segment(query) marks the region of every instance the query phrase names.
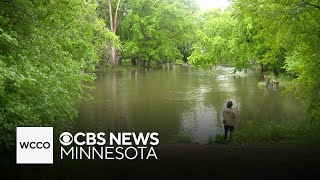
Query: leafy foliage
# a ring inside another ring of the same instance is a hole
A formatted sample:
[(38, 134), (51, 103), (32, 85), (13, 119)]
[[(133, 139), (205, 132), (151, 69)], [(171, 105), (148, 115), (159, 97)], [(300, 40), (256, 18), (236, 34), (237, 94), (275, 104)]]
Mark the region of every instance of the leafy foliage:
[(197, 41), (193, 46), (194, 51), (188, 59), (190, 63), (201, 66), (211, 66), (220, 63), (231, 64), (235, 66), (237, 70), (246, 69), (257, 63), (260, 64), (262, 71), (268, 70), (272, 70), (276, 76), (280, 72), (286, 72), (296, 77), (286, 91), (293, 91), (308, 104), (308, 118), (314, 121), (320, 121), (320, 112), (318, 108), (320, 105), (320, 82), (318, 78), (320, 75), (320, 56), (319, 52), (320, 48), (320, 6), (318, 0), (307, 1), (297, 0), (286, 0), (282, 1), (270, 0), (234, 0), (230, 8), (224, 11), (214, 10), (206, 12), (200, 16), (199, 23), (200, 30), (197, 31)]
[(111, 35), (105, 25), (98, 17), (96, 13), (96, 3), (83, 1), (25, 1), (17, 0), (15, 1), (1, 1), (0, 22), (0, 141), (0, 147), (13, 145), (14, 139), (15, 127), (20, 126), (51, 126), (60, 127), (68, 120), (72, 120), (76, 116), (76, 112), (74, 108), (74, 103), (83, 98), (86, 98), (84, 90), (92, 87), (85, 82), (92, 82), (94, 75), (85, 71), (94, 68), (103, 51), (103, 47), (109, 42)]
[(260, 37), (268, 48), (261, 61), (274, 64), (277, 68), (282, 67), (288, 72), (298, 77), (293, 82), (293, 85), (287, 90), (293, 90), (296, 94), (307, 102), (309, 111), (308, 115), (311, 120), (320, 120), (320, 112), (318, 108), (320, 104), (320, 82), (318, 78), (320, 75), (319, 66), (320, 68), (320, 56), (319, 52), (320, 48), (320, 10), (319, 1), (315, 0), (311, 1), (291, 0), (280, 1), (254, 0), (235, 0), (233, 6), (236, 12), (242, 16), (248, 16), (256, 20), (258, 29), (256, 36)]
[(186, 50), (193, 39), (193, 29), (195, 28), (194, 19), (196, 7), (193, 1), (187, 0), (179, 0), (175, 1), (165, 0), (157, 0), (153, 1), (147, 0), (132, 0), (127, 3), (128, 8), (122, 22), (122, 29), (124, 30), (121, 35), (121, 39), (124, 44), (124, 56), (135, 61), (138, 64), (145, 65), (145, 62), (156, 61), (165, 61), (174, 62), (178, 59), (183, 59), (183, 49)]
[(224, 139), (224, 135), (218, 134), (214, 136), (210, 136), (208, 139), (208, 144), (212, 144), (216, 143), (221, 144), (222, 143), (226, 143), (226, 140)]
[(182, 131), (184, 132), (179, 132), (176, 137), (175, 140), (176, 138), (175, 142), (180, 143), (192, 143), (193, 139), (192, 135), (188, 134), (189, 133)]
[(296, 121), (285, 121), (277, 122), (273, 121), (267, 122), (255, 121), (251, 121), (250, 120), (242, 124), (241, 131), (235, 132), (233, 139), (234, 143), (247, 143), (268, 142), (273, 143), (283, 141), (289, 141), (299, 138), (297, 137), (301, 137), (307, 133), (306, 130), (308, 129), (302, 122)]
[(253, 60), (255, 54), (253, 53), (255, 45), (252, 41), (252, 23), (251, 18), (245, 18), (243, 21), (233, 17), (232, 10), (227, 10), (223, 12), (219, 9), (213, 9), (203, 13), (199, 18), (199, 24), (198, 24), (200, 28), (196, 34), (198, 40), (193, 46), (194, 50), (189, 58), (188, 57), (190, 63), (201, 66), (209, 66), (217, 64), (217, 63), (232, 64), (239, 69), (245, 69), (249, 68)]

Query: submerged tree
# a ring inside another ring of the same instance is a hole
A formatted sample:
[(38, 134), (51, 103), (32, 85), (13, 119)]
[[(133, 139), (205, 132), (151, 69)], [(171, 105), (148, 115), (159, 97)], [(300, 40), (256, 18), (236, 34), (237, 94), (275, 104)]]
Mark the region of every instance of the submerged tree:
[[(116, 35), (116, 32), (118, 24), (118, 13), (120, 6), (121, 0), (118, 0), (114, 15), (113, 16), (112, 5), (112, 0), (109, 0), (109, 10), (110, 24), (110, 28), (114, 35)], [(115, 41), (113, 37), (111, 44), (110, 45), (110, 61), (112, 65), (116, 65), (120, 62), (117, 61), (119, 60), (116, 56), (116, 52)]]
[(259, 61), (259, 48), (263, 46), (263, 41), (256, 37), (256, 30), (254, 24), (254, 20), (250, 17), (243, 17), (239, 18), (231, 8), (222, 11), (221, 9), (213, 9), (203, 12), (200, 16), (198, 22), (199, 29), (196, 34), (197, 36), (197, 40), (193, 45), (193, 51), (190, 57), (188, 57), (190, 63), (200, 66), (210, 66), (218, 64), (233, 65), (238, 70), (246, 70)]
[(224, 12), (214, 11), (208, 12), (201, 16), (199, 25), (200, 29), (197, 33), (197, 37), (198, 41), (193, 46), (194, 50), (189, 59), (191, 63), (203, 66), (224, 63), (232, 64), (239, 69), (245, 69), (256, 63), (260, 64), (262, 71), (267, 69), (272, 71), (276, 74), (280, 72), (287, 72), (295, 76), (293, 83), (287, 90), (292, 90), (303, 99), (307, 102), (309, 112), (308, 114), (310, 119), (315, 120), (320, 124), (320, 112), (318, 108), (320, 105), (320, 82), (318, 78), (320, 75), (319, 67), (320, 63), (320, 8), (319, 1), (287, 0), (282, 1), (272, 0), (234, 0), (230, 9)]
[(121, 25), (121, 39), (124, 45), (124, 53), (125, 58), (131, 59), (133, 64), (138, 64), (142, 66), (147, 66), (154, 62), (173, 62), (178, 59), (183, 60), (183, 55), (181, 51), (182, 47), (188, 46), (193, 39), (195, 26), (194, 19), (196, 7), (193, 1), (187, 0), (179, 0), (175, 1), (165, 0), (157, 0), (153, 1), (147, 0), (133, 0), (127, 2), (127, 10)]
[(292, 90), (307, 102), (309, 112), (308, 114), (310, 119), (317, 120), (316, 122), (320, 123), (320, 112), (318, 107), (320, 106), (320, 83), (319, 79), (320, 73), (319, 69), (320, 65), (320, 8), (319, 1), (315, 0), (308, 1), (296, 0), (291, 0), (279, 1), (273, 0), (269, 1), (263, 0), (235, 0), (234, 5), (235, 11), (242, 15), (249, 16), (257, 21), (260, 28), (257, 35), (263, 39), (268, 48), (263, 57), (263, 61), (281, 65), (287, 72), (296, 76), (294, 83), (288, 90)]
[(112, 66), (120, 65), (121, 63), (120, 53), (121, 51), (121, 43), (118, 36), (119, 32), (118, 28), (120, 24), (124, 11), (122, 7), (126, 0), (123, 1), (119, 0), (115, 1), (109, 0), (97, 0), (97, 8), (98, 16), (105, 22), (106, 28), (107, 28), (111, 31), (113, 35), (111, 37), (111, 43), (106, 46), (104, 50), (104, 56), (102, 60), (101, 58), (100, 64), (104, 64), (106, 63)]

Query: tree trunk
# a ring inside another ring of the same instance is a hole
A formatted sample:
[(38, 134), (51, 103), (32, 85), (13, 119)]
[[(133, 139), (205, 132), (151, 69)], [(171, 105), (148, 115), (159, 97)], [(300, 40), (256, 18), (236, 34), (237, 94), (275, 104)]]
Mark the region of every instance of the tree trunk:
[(114, 32), (113, 27), (114, 27), (113, 22), (112, 7), (112, 0), (109, 0), (109, 9), (110, 23), (110, 29), (113, 33)]
[(135, 58), (132, 58), (131, 60), (131, 64), (135, 66), (137, 65), (137, 62)]
[(150, 68), (150, 64), (151, 60), (149, 59), (147, 62), (147, 67)]
[[(109, 7), (110, 25), (110, 30), (114, 33), (112, 34), (116, 35), (117, 23), (118, 15), (118, 11), (120, 7), (120, 4), (121, 0), (118, 0), (118, 1), (114, 17), (113, 19), (112, 6), (112, 0), (109, 0)], [(114, 41), (114, 39), (113, 38), (110, 47), (110, 62), (112, 66), (114, 66), (118, 64), (117, 57), (116, 49)]]
[(118, 1), (115, 14), (113, 25), (113, 33), (116, 34), (117, 24), (118, 16), (118, 12), (120, 5), (121, 0), (118, 0)]
[(261, 70), (261, 72), (264, 72), (265, 71), (263, 63), (260, 62)]
[(146, 67), (146, 60), (142, 60), (142, 67)]
[(110, 57), (111, 65), (114, 65), (112, 66), (116, 65), (116, 54), (115, 49), (114, 42), (112, 42), (110, 50)]

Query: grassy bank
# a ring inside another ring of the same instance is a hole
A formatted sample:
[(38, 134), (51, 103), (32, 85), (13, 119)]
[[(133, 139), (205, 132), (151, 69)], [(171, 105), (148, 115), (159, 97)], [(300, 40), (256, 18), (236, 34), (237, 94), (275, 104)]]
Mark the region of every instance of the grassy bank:
[[(318, 142), (320, 139), (320, 135), (317, 133), (320, 129), (320, 125), (316, 123), (308, 121), (283, 121), (277, 122), (273, 121), (269, 122), (254, 121), (250, 120), (245, 122), (240, 125), (239, 130), (235, 131), (231, 140), (226, 140), (230, 143), (239, 144), (243, 144), (270, 143), (293, 142), (299, 141), (310, 142)], [(222, 134), (217, 135), (209, 138), (208, 143), (226, 143)]]

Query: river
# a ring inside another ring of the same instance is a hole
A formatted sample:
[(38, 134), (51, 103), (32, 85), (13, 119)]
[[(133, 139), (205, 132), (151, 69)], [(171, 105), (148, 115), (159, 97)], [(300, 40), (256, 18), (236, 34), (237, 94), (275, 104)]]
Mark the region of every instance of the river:
[(184, 132), (192, 136), (194, 142), (202, 144), (207, 142), (208, 137), (223, 133), (222, 118), (222, 111), (228, 100), (232, 100), (238, 117), (238, 122), (250, 120), (259, 121), (275, 121), (292, 120), (303, 118), (305, 109), (302, 104), (292, 96), (282, 95), (279, 89), (258, 88), (257, 83), (263, 80), (261, 73), (253, 71), (232, 73), (233, 68), (218, 66), (209, 70), (198, 69), (188, 66), (177, 66), (165, 64), (160, 69), (112, 71), (102, 72), (97, 73), (97, 78), (94, 83), (95, 89), (91, 93), (95, 100), (93, 100), (81, 103), (78, 107), (79, 112), (78, 117), (73, 126), (76, 131), (87, 131), (122, 132), (126, 131), (145, 132), (159, 131), (160, 143), (169, 143), (175, 140), (178, 134)]

